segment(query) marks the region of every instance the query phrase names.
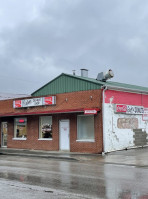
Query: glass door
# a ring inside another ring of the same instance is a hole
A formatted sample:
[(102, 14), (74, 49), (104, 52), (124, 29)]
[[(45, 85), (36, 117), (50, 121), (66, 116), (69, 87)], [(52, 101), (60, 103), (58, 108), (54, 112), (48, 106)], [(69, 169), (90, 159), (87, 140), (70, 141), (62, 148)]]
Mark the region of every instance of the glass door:
[(2, 122), (1, 125), (1, 139), (2, 137), (1, 142), (1, 146), (3, 147), (7, 147), (7, 122)]

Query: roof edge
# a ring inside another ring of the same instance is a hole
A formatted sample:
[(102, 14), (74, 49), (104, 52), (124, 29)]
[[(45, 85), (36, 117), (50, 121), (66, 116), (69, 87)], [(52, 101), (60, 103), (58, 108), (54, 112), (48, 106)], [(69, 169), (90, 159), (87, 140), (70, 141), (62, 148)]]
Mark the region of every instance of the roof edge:
[[(69, 77), (78, 79), (93, 83), (94, 84), (95, 84), (99, 85), (97, 84), (104, 85), (104, 82), (99, 82), (101, 81), (96, 82), (92, 82), (90, 77), (90, 79), (88, 78), (89, 79), (85, 79), (85, 77), (78, 76), (74, 75), (66, 74), (67, 73), (62, 73), (59, 75), (58, 76), (47, 83), (32, 93), (31, 92), (31, 96), (35, 93), (39, 91), (41, 89), (48, 85), (50, 83), (54, 81), (60, 77), (61, 76), (66, 75), (64, 76), (69, 76)], [(94, 79), (92, 78), (92, 80), (96, 80)]]
[(31, 96), (38, 91), (46, 86), (50, 83), (54, 81), (58, 78), (64, 74), (65, 73), (62, 73), (55, 78), (50, 81), (42, 86), (38, 89), (36, 90), (32, 93), (31, 92)]
[(85, 77), (74, 75), (64, 73), (60, 74), (63, 75), (68, 76), (72, 78), (76, 78), (82, 80), (93, 83), (94, 84), (96, 84), (99, 85), (97, 84), (104, 85), (105, 82), (97, 81), (98, 82), (93, 82), (95, 79), (87, 77)]
[(136, 93), (148, 94), (148, 91), (136, 89), (128, 88), (120, 87), (116, 86), (104, 85), (103, 84), (102, 89), (104, 87), (105, 88), (109, 88), (111, 90), (115, 90), (124, 91), (128, 91), (126, 92), (130, 91)]

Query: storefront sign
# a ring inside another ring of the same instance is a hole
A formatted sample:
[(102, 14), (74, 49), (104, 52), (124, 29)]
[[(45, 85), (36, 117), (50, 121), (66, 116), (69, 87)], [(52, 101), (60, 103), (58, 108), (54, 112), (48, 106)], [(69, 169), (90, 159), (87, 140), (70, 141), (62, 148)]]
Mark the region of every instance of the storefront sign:
[(127, 105), (123, 105), (117, 104), (116, 107), (116, 112), (119, 113), (126, 113), (127, 111)]
[(22, 107), (28, 107), (37, 106), (41, 106), (42, 104), (42, 98), (34, 98), (32, 99), (28, 99), (22, 100)]
[(13, 101), (13, 108), (19, 108), (32, 107), (46, 105), (52, 105), (56, 104), (56, 98), (55, 96), (51, 96), (49, 97), (33, 98), (30, 99), (16, 100)]
[(148, 121), (148, 108), (144, 108), (143, 120), (146, 121)]
[(55, 97), (53, 96), (49, 96), (51, 97), (43, 97), (43, 105), (50, 105), (55, 104)]
[[(13, 106), (14, 108), (20, 108), (22, 106), (22, 103), (21, 100), (15, 100), (15, 101), (13, 101)], [(14, 107), (15, 106), (15, 107)]]
[(99, 109), (85, 109), (84, 112), (84, 114), (89, 114), (87, 115), (93, 114), (97, 114), (98, 110)]
[(118, 113), (133, 114), (144, 114), (144, 107), (142, 106), (138, 106), (126, 105), (116, 104), (115, 108), (115, 112)]

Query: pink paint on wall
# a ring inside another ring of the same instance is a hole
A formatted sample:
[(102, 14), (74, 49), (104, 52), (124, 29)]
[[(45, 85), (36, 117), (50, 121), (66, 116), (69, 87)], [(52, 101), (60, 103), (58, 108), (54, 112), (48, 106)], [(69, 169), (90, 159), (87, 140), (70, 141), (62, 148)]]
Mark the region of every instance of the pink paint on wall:
[(139, 94), (126, 92), (110, 90), (106, 90), (105, 93), (105, 103), (121, 104), (132, 105), (148, 107), (148, 95)]
[(148, 108), (148, 95), (142, 95), (142, 102), (143, 106)]

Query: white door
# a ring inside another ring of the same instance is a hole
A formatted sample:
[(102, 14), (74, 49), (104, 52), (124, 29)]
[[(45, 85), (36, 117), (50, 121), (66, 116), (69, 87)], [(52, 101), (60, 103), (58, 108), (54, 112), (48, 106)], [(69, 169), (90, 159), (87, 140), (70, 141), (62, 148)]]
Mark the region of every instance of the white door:
[(60, 150), (70, 150), (69, 134), (69, 120), (61, 120), (60, 123)]

